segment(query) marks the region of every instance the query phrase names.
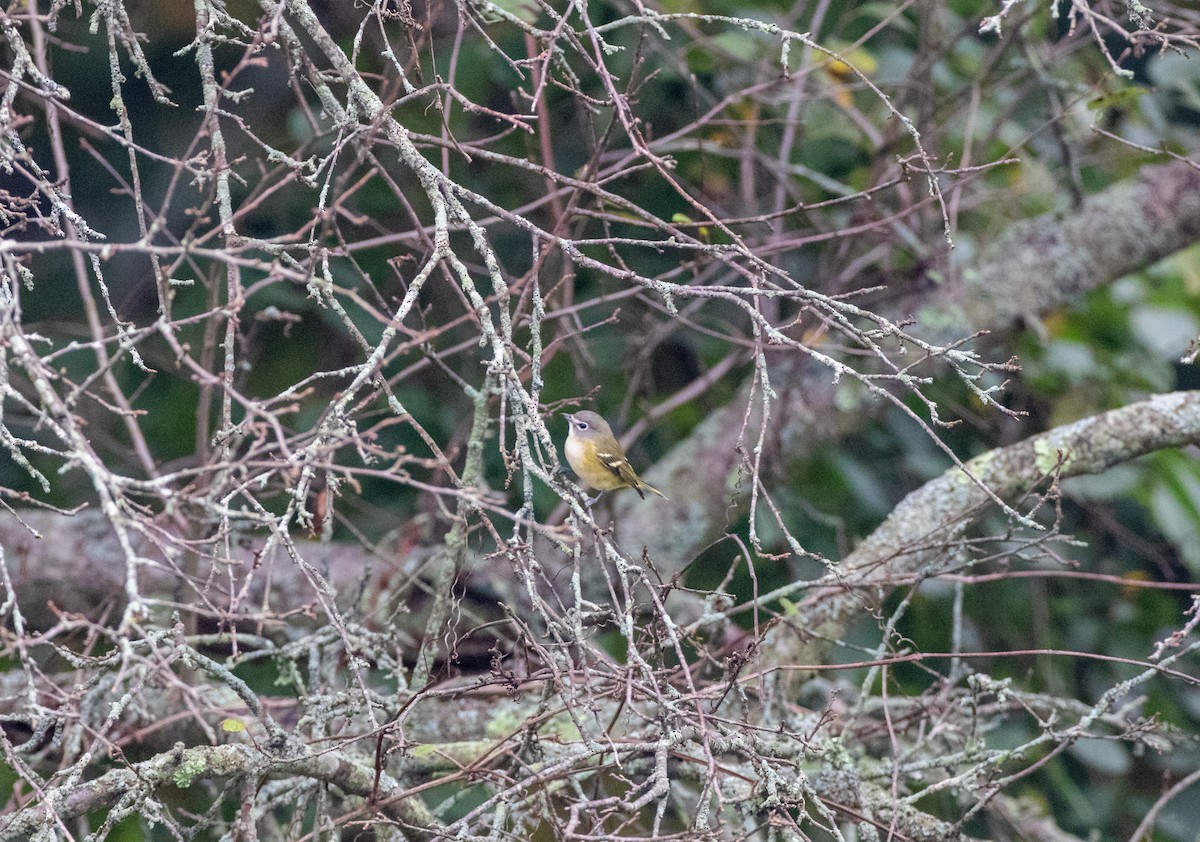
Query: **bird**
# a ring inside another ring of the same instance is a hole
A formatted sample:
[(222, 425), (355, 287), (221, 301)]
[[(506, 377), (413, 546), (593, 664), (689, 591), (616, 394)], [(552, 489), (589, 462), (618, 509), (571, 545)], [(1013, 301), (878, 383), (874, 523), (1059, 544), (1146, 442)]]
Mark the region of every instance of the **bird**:
[(572, 469), (587, 486), (596, 489), (599, 493), (588, 501), (589, 505), (593, 504), (603, 492), (628, 487), (633, 488), (644, 501), (646, 490), (668, 500), (665, 494), (642, 480), (633, 469), (608, 423), (596, 412), (586, 410), (575, 413), (562, 413), (568, 423), (569, 433), (565, 445), (566, 458)]

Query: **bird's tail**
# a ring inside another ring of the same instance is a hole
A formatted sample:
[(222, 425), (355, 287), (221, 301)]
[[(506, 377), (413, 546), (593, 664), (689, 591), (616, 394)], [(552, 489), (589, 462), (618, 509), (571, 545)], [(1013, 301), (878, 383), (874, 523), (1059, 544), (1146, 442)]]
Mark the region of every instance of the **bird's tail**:
[(653, 493), (669, 501), (668, 497), (656, 488), (642, 481), (639, 490), (639, 492), (644, 489)]

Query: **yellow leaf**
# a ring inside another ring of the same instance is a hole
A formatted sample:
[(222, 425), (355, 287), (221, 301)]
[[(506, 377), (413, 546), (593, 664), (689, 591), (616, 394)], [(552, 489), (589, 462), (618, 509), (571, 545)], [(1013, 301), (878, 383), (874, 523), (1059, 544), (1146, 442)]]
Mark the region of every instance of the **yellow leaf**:
[(847, 81), (857, 76), (855, 69), (868, 77), (872, 75), (878, 70), (878, 63), (874, 55), (863, 47), (859, 47), (845, 51), (833, 50), (841, 55), (843, 59), (831, 59), (823, 65), (823, 69), (826, 74), (838, 81)]

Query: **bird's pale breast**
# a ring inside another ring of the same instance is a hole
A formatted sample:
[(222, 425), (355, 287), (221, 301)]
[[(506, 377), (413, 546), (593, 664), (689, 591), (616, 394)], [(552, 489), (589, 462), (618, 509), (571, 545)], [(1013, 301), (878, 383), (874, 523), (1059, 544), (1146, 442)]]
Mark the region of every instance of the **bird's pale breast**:
[(567, 440), (564, 448), (567, 460), (574, 472), (589, 486), (601, 491), (607, 491), (622, 487), (626, 484), (615, 474), (601, 463), (595, 456), (595, 445), (572, 435)]

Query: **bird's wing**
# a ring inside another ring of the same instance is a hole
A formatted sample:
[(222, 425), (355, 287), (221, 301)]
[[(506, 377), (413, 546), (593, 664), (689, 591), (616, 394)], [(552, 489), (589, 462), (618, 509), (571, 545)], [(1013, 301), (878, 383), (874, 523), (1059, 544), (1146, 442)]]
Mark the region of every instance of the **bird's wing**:
[(636, 473), (632, 468), (627, 459), (622, 456), (597, 448), (596, 456), (605, 468), (610, 471), (624, 484), (634, 488), (643, 499), (642, 483)]

